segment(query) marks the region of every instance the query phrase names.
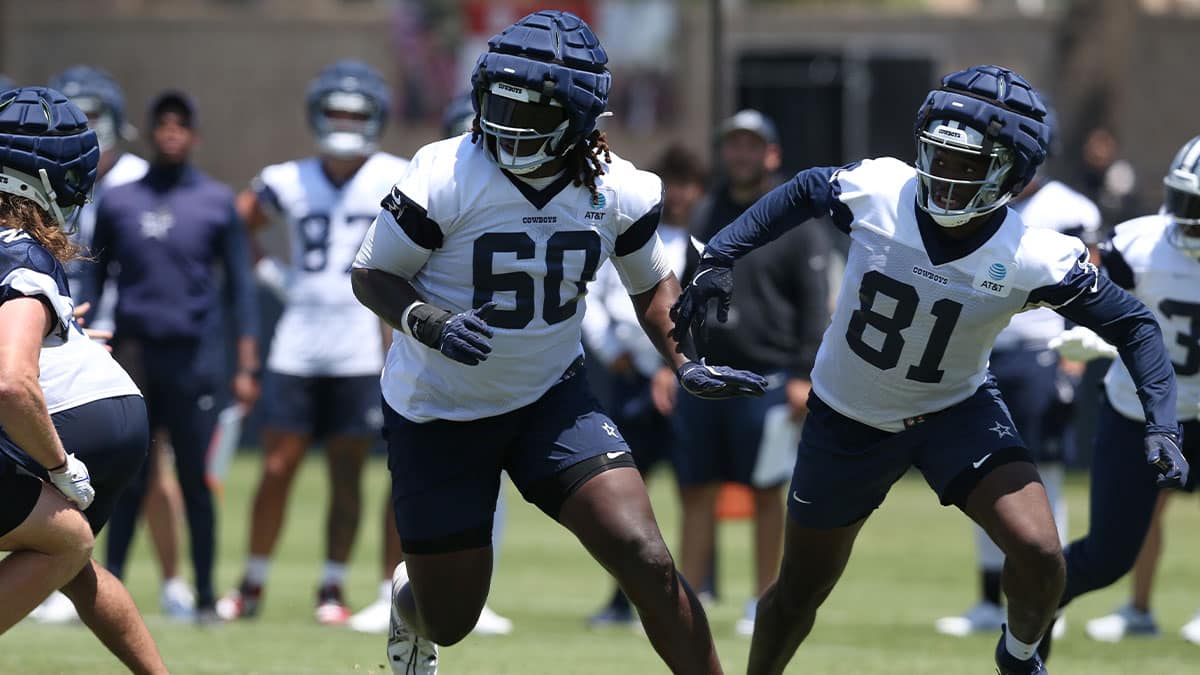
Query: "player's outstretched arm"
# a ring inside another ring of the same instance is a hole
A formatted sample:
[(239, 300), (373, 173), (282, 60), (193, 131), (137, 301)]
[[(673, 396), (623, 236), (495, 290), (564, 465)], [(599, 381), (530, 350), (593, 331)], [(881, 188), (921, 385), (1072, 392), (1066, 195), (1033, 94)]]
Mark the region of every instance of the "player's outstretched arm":
[(672, 306), (680, 294), (679, 282), (671, 272), (649, 291), (631, 296), (643, 329), (665, 359), (673, 366), (682, 387), (691, 394), (699, 397), (712, 399), (739, 396), (762, 396), (766, 389), (766, 380), (755, 373), (721, 366), (710, 366), (702, 361), (698, 363), (687, 359), (682, 353), (682, 349), (672, 336), (674, 329), (670, 314)]
[(1055, 310), (1064, 317), (1095, 332), (1102, 339), (1115, 346), (1136, 385), (1146, 418), (1146, 459), (1160, 474), (1158, 482), (1161, 487), (1180, 487), (1186, 482), (1190, 467), (1178, 447), (1179, 429), (1176, 413), (1176, 386), (1174, 369), (1167, 353), (1160, 328), (1152, 313), (1145, 305), (1104, 276), (1095, 275), (1088, 288), (1068, 302)]
[(848, 228), (845, 212), (833, 209), (838, 195), (832, 180), (838, 169), (834, 167), (817, 167), (802, 171), (764, 196), (740, 216), (713, 236), (704, 250), (701, 262), (688, 287), (672, 309), (671, 316), (675, 323), (673, 335), (680, 342), (690, 329), (703, 327), (709, 302), (717, 299), (717, 320), (723, 322), (727, 319), (733, 288), (732, 266), (736, 260), (750, 251), (777, 238), (792, 228), (815, 217), (829, 215), (839, 227)]

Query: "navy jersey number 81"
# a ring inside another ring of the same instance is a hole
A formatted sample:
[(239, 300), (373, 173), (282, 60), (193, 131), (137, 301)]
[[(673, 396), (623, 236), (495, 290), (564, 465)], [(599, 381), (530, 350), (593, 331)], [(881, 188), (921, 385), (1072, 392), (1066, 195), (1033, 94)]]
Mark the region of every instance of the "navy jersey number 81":
[[(901, 332), (910, 326), (915, 318), (920, 299), (914, 287), (873, 270), (864, 274), (859, 292), (860, 308), (854, 311), (848, 324), (846, 338), (851, 349), (867, 362), (882, 370), (889, 370), (897, 365), (905, 343)], [(917, 364), (909, 367), (906, 375), (907, 379), (925, 383), (939, 383), (945, 372), (938, 368), (963, 307), (959, 302), (944, 298), (934, 302), (931, 311), (936, 319), (921, 359)], [(882, 347), (877, 349), (863, 341), (863, 334), (867, 326), (874, 327), (885, 335)], [(876, 298), (881, 293), (895, 301), (895, 308), (890, 316), (874, 310)]]

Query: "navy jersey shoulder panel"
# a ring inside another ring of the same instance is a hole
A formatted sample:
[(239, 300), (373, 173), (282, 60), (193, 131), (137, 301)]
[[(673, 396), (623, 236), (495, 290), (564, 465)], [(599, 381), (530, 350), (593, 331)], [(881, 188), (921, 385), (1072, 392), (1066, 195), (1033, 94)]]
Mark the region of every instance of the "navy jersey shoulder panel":
[(1129, 290), (1134, 288), (1136, 284), (1134, 272), (1119, 250), (1113, 244), (1110, 238), (1098, 246), (1102, 265), (1112, 281), (1123, 289)]
[(444, 236), (440, 225), (428, 216), (427, 210), (410, 198), (396, 184), (381, 202), (381, 207), (391, 215), (399, 226), (412, 241), (422, 248), (433, 250), (440, 248), (443, 243)]
[[(853, 215), (850, 209), (840, 198), (842, 187), (835, 172), (830, 174), (827, 180), (832, 190), (832, 199), (830, 213), (833, 224), (844, 233), (849, 234), (853, 220)], [(861, 165), (861, 161), (844, 166), (836, 171), (851, 171)]]
[(624, 256), (639, 250), (654, 236), (661, 218), (662, 205), (661, 200), (649, 211), (641, 217), (622, 233), (618, 235), (615, 242), (614, 255), (619, 256)]
[(1044, 305), (1054, 308), (1060, 308), (1087, 293), (1096, 291), (1099, 275), (1097, 268), (1088, 261), (1088, 256), (1086, 252), (1080, 256), (1076, 263), (1059, 283), (1030, 290), (1026, 305)]

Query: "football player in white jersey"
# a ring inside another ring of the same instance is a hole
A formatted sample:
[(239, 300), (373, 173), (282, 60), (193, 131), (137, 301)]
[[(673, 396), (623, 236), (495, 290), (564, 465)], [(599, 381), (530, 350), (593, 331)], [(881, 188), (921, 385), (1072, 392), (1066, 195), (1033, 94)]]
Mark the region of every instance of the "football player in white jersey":
[(317, 156), (267, 166), (237, 200), (239, 214), (253, 232), (275, 225), (285, 228), (290, 250), (284, 312), (277, 325), (267, 361), (263, 405), (263, 471), (250, 512), (249, 557), (239, 588), (220, 600), (217, 611), (225, 620), (257, 616), (295, 473), (311, 443), (324, 440), (329, 470), (331, 497), (326, 524), (326, 554), (317, 593), (316, 620), (325, 625), (340, 625), (351, 617), (341, 592), (361, 513), (360, 485), (363, 462), (382, 425), (378, 377), (383, 365), (383, 332), (379, 320), (353, 298), (349, 275), (351, 264), (382, 198), (407, 167), (408, 161), (377, 149), (390, 107), (390, 91), (381, 76), (366, 63), (339, 60), (320, 72), (307, 90), (308, 121), (319, 147)]
[[(96, 204), (110, 188), (139, 180), (150, 166), (146, 160), (126, 149), (123, 144), (133, 138), (135, 131), (125, 118), (125, 97), (119, 84), (106, 70), (88, 65), (74, 65), (52, 77), (48, 86), (63, 93), (87, 115), (89, 127), (96, 133), (100, 149), (96, 184), (91, 202), (79, 208), (73, 241), (88, 251), (92, 242), (96, 219)], [(194, 611), (194, 597), (188, 583), (177, 574), (178, 526), (184, 516), (181, 490), (168, 462), (155, 460), (153, 474), (146, 493), (144, 510), (162, 575), (160, 606), (165, 614), (177, 619), (190, 619)], [(46, 623), (61, 623), (78, 620), (72, 604), (63, 594), (54, 593), (30, 615), (34, 620)], [(116, 280), (107, 281), (99, 297), (97, 311), (88, 329), (104, 332), (112, 332), (117, 295)], [(85, 260), (76, 260), (66, 266), (74, 301), (79, 302), (89, 262)], [(169, 453), (169, 443), (164, 434), (161, 442), (152, 444), (151, 453)]]
[[(1111, 240), (1101, 246), (1101, 260), (1111, 279), (1149, 306), (1158, 320), (1178, 381), (1177, 415), (1183, 422), (1183, 453), (1194, 462), (1200, 449), (1200, 135), (1184, 144), (1173, 160), (1164, 179), (1165, 199), (1159, 214), (1137, 218), (1118, 225)], [(1099, 412), (1091, 478), (1089, 533), (1066, 548), (1067, 582), (1062, 602), (1063, 606), (1079, 595), (1111, 585), (1132, 568), (1158, 512), (1155, 505), (1164, 494), (1153, 473), (1131, 459), (1130, 445), (1135, 445), (1145, 418), (1139, 402), (1143, 396), (1130, 369), (1120, 360), (1114, 360), (1104, 379), (1104, 395)], [(1131, 606), (1089, 624), (1089, 634), (1104, 640), (1118, 640), (1125, 634), (1158, 634), (1147, 602), (1140, 607)], [(1085, 330), (1077, 328), (1067, 332), (1057, 346), (1069, 358), (1113, 357), (1113, 348)], [(1181, 630), (1189, 641), (1200, 643), (1200, 614)], [(1194, 479), (1184, 489), (1194, 491)], [(1154, 555), (1145, 563), (1154, 566)]]
[(1066, 577), (1063, 554), (1045, 490), (986, 364), (991, 345), (1015, 313), (1043, 305), (1080, 324), (1093, 327), (1118, 345), (1143, 399), (1146, 458), (1170, 485), (1185, 483), (1189, 467), (1178, 446), (1174, 378), (1157, 323), (1149, 310), (1096, 271), (1081, 241), (1046, 228), (1026, 229), (1019, 215), (1005, 205), (1032, 180), (1048, 146), (1044, 105), (1027, 81), (1004, 67), (978, 66), (947, 75), (921, 106), (916, 119), (917, 168), (892, 158), (871, 159), (840, 168), (810, 168), (770, 193), (710, 240), (698, 271), (673, 311), (679, 336), (704, 319), (708, 300), (718, 299), (717, 319), (724, 319), (732, 293), (732, 266), (738, 257), (814, 216), (826, 215), (852, 238), (839, 301), (816, 358), (809, 402), (789, 498), (789, 518), (779, 579), (759, 601), (748, 672), (780, 674), (813, 626), (817, 610), (841, 576), (859, 530), (896, 480), (915, 465), (945, 505), (956, 505), (986, 531), (1005, 554), (1004, 585), (1009, 619), (994, 654), (1000, 674), (1046, 672), (1036, 649), (1054, 616)]
[[(997, 338), (989, 360), (989, 370), (993, 374), (1010, 410), (1012, 417), (1036, 463), (1048, 496), (1062, 543), (1067, 541), (1067, 502), (1062, 490), (1064, 470), (1063, 438), (1074, 395), (1074, 375), (1068, 374), (1068, 369), (1078, 369), (1078, 362), (1061, 362), (1048, 343), (1064, 331), (1064, 318), (1046, 307), (1016, 314)], [(1045, 180), (1039, 175), (1010, 204), (1028, 228), (1048, 228), (1080, 238), (1088, 244), (1092, 261), (1097, 262), (1096, 244), (1101, 222), (1100, 210), (1091, 200), (1057, 180)], [(980, 569), (981, 600), (961, 615), (942, 617), (934, 624), (939, 633), (956, 636), (998, 630), (1004, 622), (1001, 585), (1004, 555), (983, 530), (975, 525), (974, 530)], [(1057, 133), (1055, 117), (1051, 108), (1045, 120), (1051, 131), (1050, 153), (1054, 152)], [(1065, 630), (1065, 620), (1060, 618), (1054, 627), (1057, 637)]]
[(12, 551), (0, 567), (0, 634), (7, 630), (55, 588), (62, 588), (92, 631), (133, 673), (167, 673), (157, 649), (137, 609), (121, 582), (90, 558), (95, 536), (107, 521), (120, 494), (146, 458), (149, 439), (146, 407), (137, 386), (111, 356), (78, 327), (63, 264), (77, 257), (80, 249), (66, 235), (94, 184), (99, 151), (95, 133), (88, 129), (86, 116), (58, 91), (41, 87), (25, 87), (0, 94), (0, 294), (0, 511), (0, 551)]
[(582, 364), (580, 301), (600, 264), (611, 257), (640, 314), (641, 324), (691, 393), (712, 397), (763, 394), (766, 381), (751, 373), (693, 362), (676, 353), (667, 312), (680, 291), (655, 233), (660, 211), (661, 181), (612, 155), (595, 122), (606, 106), (611, 79), (604, 50), (587, 24), (572, 14), (551, 9), (526, 16), (491, 39), (471, 75), (476, 117), (473, 133), (424, 146), (388, 196), (359, 253), (352, 276), (357, 297), (397, 330), (381, 377), (395, 516), (406, 559), (397, 571), (387, 655), (395, 673), (435, 673), (438, 645), (455, 644), (470, 632), (487, 597), (492, 565), (491, 532), (501, 471), (505, 470), (524, 497), (569, 529), (615, 577), (638, 610), (651, 643), (673, 672), (719, 673), (720, 666), (702, 606), (678, 574), (657, 525), (644, 486), (619, 431), (591, 394)]

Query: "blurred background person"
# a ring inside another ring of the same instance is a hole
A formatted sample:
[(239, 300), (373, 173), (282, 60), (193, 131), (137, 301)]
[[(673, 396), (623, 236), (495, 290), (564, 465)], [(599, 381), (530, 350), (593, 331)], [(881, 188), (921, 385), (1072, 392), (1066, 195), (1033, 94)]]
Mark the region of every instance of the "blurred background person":
[[(1063, 361), (1048, 344), (1065, 330), (1065, 319), (1049, 308), (1040, 308), (1015, 315), (997, 338), (989, 359), (989, 369), (995, 377), (1015, 424), (1038, 467), (1054, 516), (1062, 544), (1066, 545), (1068, 533), (1067, 504), (1063, 489), (1066, 441), (1075, 391), (1082, 364)], [(1009, 206), (1019, 214), (1027, 228), (1050, 228), (1082, 239), (1088, 246), (1094, 262), (1098, 262), (1096, 250), (1102, 224), (1100, 211), (1091, 200), (1059, 181), (1038, 175)], [(1002, 602), (1002, 573), (1005, 556), (981, 527), (973, 525), (979, 564), (980, 600), (961, 615), (939, 618), (934, 625), (939, 633), (960, 637), (979, 632), (994, 634), (1006, 620)], [(1051, 112), (1046, 117), (1051, 130), (1051, 158), (1057, 151), (1057, 117)], [(1065, 620), (1061, 619), (1053, 626), (1058, 638), (1065, 632)]]
[(343, 593), (348, 561), (357, 533), (361, 511), (361, 477), (364, 460), (382, 425), (379, 377), (383, 364), (383, 332), (379, 320), (353, 297), (349, 280), (350, 265), (383, 197), (408, 166), (407, 160), (378, 150), (390, 108), (391, 94), (381, 76), (367, 64), (346, 60), (327, 66), (310, 84), (305, 99), (309, 125), (317, 143), (318, 155), (268, 166), (237, 199), (238, 214), (253, 234), (273, 227), (284, 228), (289, 245), (284, 312), (274, 332), (264, 379), (262, 472), (250, 511), (248, 558), (239, 586), (219, 602), (222, 619), (253, 618), (260, 611), (272, 553), (281, 531), (294, 477), (312, 442), (324, 442), (329, 473), (330, 500), (326, 518), (326, 554), (316, 595), (316, 621), (326, 625), (341, 625), (351, 617)]
[(1095, 127), (1086, 134), (1081, 148), (1082, 192), (1100, 208), (1103, 222), (1110, 230), (1115, 224), (1143, 215), (1137, 193), (1138, 185), (1133, 164), (1121, 157), (1120, 144), (1115, 132), (1106, 127)]
[[(124, 92), (113, 77), (102, 69), (87, 65), (75, 65), (50, 78), (50, 87), (63, 93), (87, 116), (89, 127), (96, 133), (100, 151), (96, 182), (91, 202), (80, 208), (75, 232), (71, 239), (86, 252), (90, 250), (95, 226), (97, 202), (110, 188), (137, 180), (145, 175), (150, 164), (123, 146), (135, 136), (135, 129), (126, 121)], [(155, 554), (161, 571), (160, 608), (167, 616), (182, 620), (190, 619), (194, 611), (194, 597), (188, 584), (179, 576), (177, 567), (179, 524), (183, 516), (182, 497), (178, 482), (169, 468), (174, 462), (168, 441), (160, 432), (158, 441), (151, 446), (155, 456), (153, 473), (149, 477), (144, 507)], [(47, 623), (61, 623), (79, 619), (74, 607), (62, 593), (54, 593), (30, 615), (34, 620)], [(117, 293), (115, 278), (110, 278), (100, 293), (89, 329), (111, 332)], [(66, 267), (73, 297), (77, 302), (82, 300), (92, 261), (86, 257), (70, 262)]]
[[(589, 287), (582, 335), (590, 354), (610, 373), (611, 388), (602, 402), (631, 448), (637, 467), (644, 477), (657, 465), (669, 459), (672, 436), (670, 417), (675, 406), (679, 386), (673, 369), (667, 366), (641, 327), (633, 302), (610, 261), (601, 266)], [(687, 226), (707, 184), (707, 173), (700, 159), (686, 147), (675, 143), (663, 151), (650, 170), (663, 180), (662, 218), (657, 231), (672, 270), (682, 285), (687, 285), (699, 260), (699, 249), (690, 236)], [(616, 587), (610, 601), (587, 620), (590, 627), (612, 624), (635, 624), (637, 620), (627, 596)]]
[[(176, 473), (182, 489), (190, 537), (196, 589), (196, 620), (202, 624), (217, 621), (213, 583), (216, 516), (211, 491), (205, 479), (205, 458), (218, 410), (221, 363), (211, 344), (217, 335), (219, 292), (212, 266), (220, 262), (237, 329), (237, 370), (232, 381), (232, 393), (244, 410), (251, 407), (258, 396), (257, 305), (244, 228), (235, 210), (232, 190), (197, 169), (189, 160), (198, 141), (196, 105), (186, 93), (170, 89), (156, 96), (149, 107), (150, 137), (154, 154), (149, 171), (140, 180), (110, 189), (98, 206), (93, 246), (95, 263), (85, 299), (92, 301), (103, 287), (112, 261), (119, 265), (113, 346), (115, 357), (126, 367), (145, 395), (152, 429), (165, 428), (175, 449)], [(146, 467), (125, 493), (115, 511), (109, 539), (106, 565), (120, 578), (152, 468)]]
[[(725, 324), (711, 317), (704, 332), (696, 337), (697, 349), (717, 363), (761, 373), (769, 380), (765, 397), (712, 401), (681, 396), (675, 408), (673, 457), (683, 508), (681, 568), (685, 578), (702, 588), (714, 554), (716, 525), (714, 509), (721, 484), (728, 482), (749, 486), (753, 494), (755, 583), (752, 596), (756, 598), (773, 582), (779, 569), (784, 523), (784, 491), (792, 474), (801, 423), (807, 411), (810, 373), (821, 336), (829, 320), (828, 262), (831, 244), (824, 227), (793, 228), (774, 245), (751, 252), (736, 266), (734, 298)], [(691, 230), (702, 242), (729, 223), (775, 186), (782, 155), (774, 122), (755, 110), (745, 109), (725, 120), (719, 128), (720, 182), (696, 210)], [(750, 600), (736, 632), (749, 636), (753, 631), (756, 601)]]

